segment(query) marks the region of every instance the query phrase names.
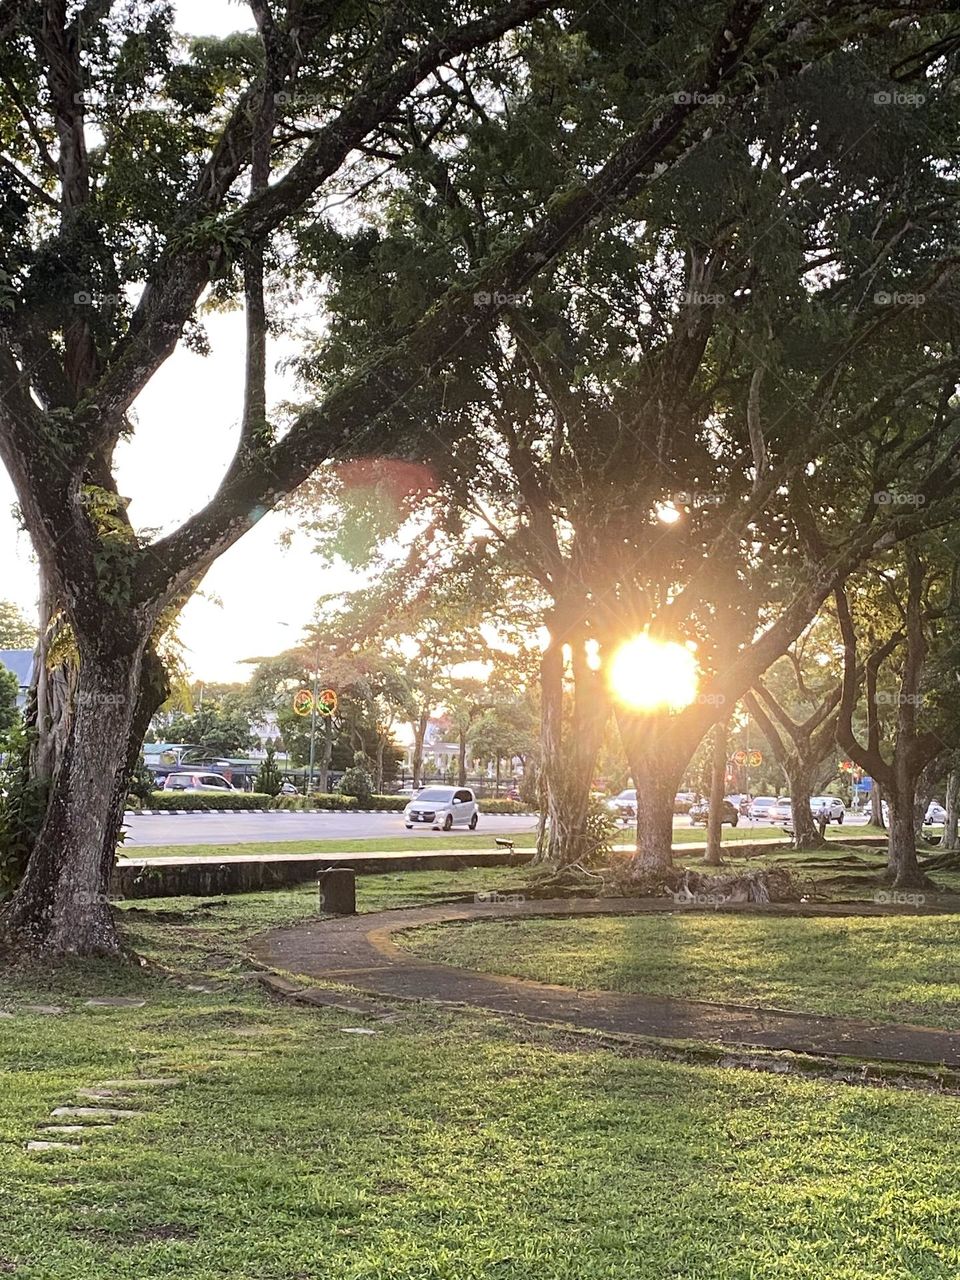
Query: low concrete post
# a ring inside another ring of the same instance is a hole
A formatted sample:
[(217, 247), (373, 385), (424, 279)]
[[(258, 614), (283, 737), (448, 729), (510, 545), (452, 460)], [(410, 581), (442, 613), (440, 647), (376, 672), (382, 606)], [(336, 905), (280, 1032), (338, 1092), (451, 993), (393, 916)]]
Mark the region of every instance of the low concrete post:
[(356, 872), (349, 868), (332, 868), (319, 873), (318, 880), (322, 912), (338, 915), (356, 915)]

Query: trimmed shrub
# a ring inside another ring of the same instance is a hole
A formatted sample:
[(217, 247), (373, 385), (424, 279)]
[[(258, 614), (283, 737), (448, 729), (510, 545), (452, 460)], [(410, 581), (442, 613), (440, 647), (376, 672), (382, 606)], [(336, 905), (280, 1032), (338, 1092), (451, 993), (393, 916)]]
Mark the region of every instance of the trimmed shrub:
[(408, 802), (407, 798), (399, 796), (372, 795), (367, 803), (361, 804), (358, 797), (333, 793), (301, 797), (286, 796), (278, 797), (271, 802), (271, 808), (292, 811), (303, 811), (320, 810), (343, 811), (366, 809), (387, 812), (402, 812)]
[(229, 812), (257, 810), (270, 808), (272, 799), (269, 795), (258, 793), (234, 792), (187, 793), (178, 791), (165, 790), (153, 793), (147, 807), (159, 810), (180, 810), (214, 812), (218, 811)]
[(477, 802), (481, 813), (489, 814), (518, 815), (531, 812), (531, 807), (516, 801), (500, 799), (482, 799)]
[(409, 797), (394, 795), (379, 795), (375, 794), (370, 797), (370, 803), (362, 807), (387, 812), (402, 812), (410, 801)]
[(368, 772), (358, 765), (354, 765), (345, 771), (337, 786), (337, 790), (340, 795), (356, 797), (360, 808), (368, 808), (373, 795), (372, 786), (372, 780)]

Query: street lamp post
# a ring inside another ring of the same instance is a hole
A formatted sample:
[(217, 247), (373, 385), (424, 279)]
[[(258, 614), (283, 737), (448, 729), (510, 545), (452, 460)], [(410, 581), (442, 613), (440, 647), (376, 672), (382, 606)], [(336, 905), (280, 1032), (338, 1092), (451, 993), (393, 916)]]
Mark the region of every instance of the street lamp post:
[(315, 767), (316, 735), (317, 706), (319, 674), (319, 639), (314, 654), (314, 666), (313, 673), (309, 763), (308, 785), (307, 794), (311, 794), (313, 790)]
[[(307, 792), (308, 796), (313, 789), (315, 771), (317, 704), (319, 685), (319, 666), (320, 640), (318, 635), (315, 646), (313, 659), (312, 704), (311, 714), (308, 782)], [(292, 628), (293, 624), (280, 621), (279, 625), (288, 628)]]

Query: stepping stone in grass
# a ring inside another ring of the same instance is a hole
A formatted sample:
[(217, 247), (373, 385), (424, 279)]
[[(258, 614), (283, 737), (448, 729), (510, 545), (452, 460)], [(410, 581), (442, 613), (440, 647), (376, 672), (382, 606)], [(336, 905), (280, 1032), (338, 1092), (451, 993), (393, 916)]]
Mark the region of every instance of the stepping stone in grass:
[(69, 1117), (96, 1120), (110, 1120), (134, 1118), (143, 1113), (130, 1110), (93, 1107), (60, 1107), (55, 1109), (50, 1113), (52, 1118)]
[(12, 1019), (15, 1015), (12, 1013), (4, 1010), (0, 1010), (0, 1020), (8, 1019)]
[(59, 1006), (39, 1004), (41, 1005), (24, 1005), (20, 1007), (20, 1012), (43, 1016), (55, 1016), (65, 1014), (65, 1009)]
[(75, 1090), (75, 1097), (95, 1102), (117, 1098), (124, 1098), (130, 1096), (124, 1091), (114, 1089), (98, 1088), (79, 1088)]
[(340, 1028), (341, 1033), (349, 1034), (373, 1036), (381, 1034), (380, 1032), (370, 1028), (362, 1027), (348, 1027), (346, 1028)]
[(88, 999), (84, 1002), (87, 1007), (110, 1008), (140, 1008), (146, 1004), (146, 1000), (133, 997), (105, 997)]
[(75, 1151), (79, 1151), (82, 1149), (79, 1145), (55, 1141), (30, 1141), (26, 1143), (26, 1150), (31, 1151), (38, 1152), (54, 1150)]
[(113, 1080), (102, 1082), (95, 1087), (103, 1090), (111, 1089), (125, 1092), (138, 1089), (155, 1088), (172, 1088), (180, 1085), (184, 1082), (178, 1077), (150, 1078), (145, 1077), (128, 1080)]
[(74, 1125), (50, 1125), (42, 1126), (41, 1131), (45, 1133), (89, 1133), (116, 1128), (113, 1124), (85, 1125), (76, 1124)]

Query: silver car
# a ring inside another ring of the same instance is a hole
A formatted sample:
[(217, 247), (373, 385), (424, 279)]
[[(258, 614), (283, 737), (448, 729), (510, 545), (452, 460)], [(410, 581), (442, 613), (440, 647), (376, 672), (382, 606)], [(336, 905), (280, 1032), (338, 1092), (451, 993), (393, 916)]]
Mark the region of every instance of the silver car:
[(474, 793), (471, 789), (442, 786), (430, 786), (419, 793), (404, 810), (404, 822), (408, 830), (419, 824), (429, 825), (435, 830), (449, 831), (454, 825), (466, 825), (471, 831), (477, 827), (479, 811)]
[(815, 819), (820, 817), (821, 811), (826, 810), (827, 823), (834, 822), (841, 825), (844, 821), (846, 810), (844, 804), (838, 797), (826, 795), (811, 797), (811, 809)]

